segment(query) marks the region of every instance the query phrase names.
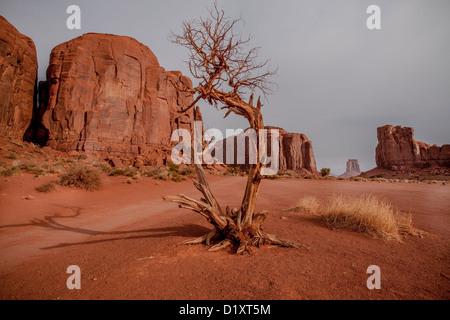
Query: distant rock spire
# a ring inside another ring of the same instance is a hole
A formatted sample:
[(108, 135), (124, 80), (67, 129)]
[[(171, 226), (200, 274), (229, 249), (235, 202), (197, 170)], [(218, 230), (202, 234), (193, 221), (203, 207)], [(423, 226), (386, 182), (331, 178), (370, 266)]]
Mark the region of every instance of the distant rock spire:
[(345, 178), (357, 176), (361, 173), (360, 170), (359, 164), (357, 159), (349, 159), (347, 162), (346, 171), (345, 173), (339, 176), (339, 177), (343, 177)]

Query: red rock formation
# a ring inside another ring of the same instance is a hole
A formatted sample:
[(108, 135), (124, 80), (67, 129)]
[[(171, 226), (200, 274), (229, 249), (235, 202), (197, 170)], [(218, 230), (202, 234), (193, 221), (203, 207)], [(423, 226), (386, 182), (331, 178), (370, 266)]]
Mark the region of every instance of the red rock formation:
[(279, 128), (280, 132), (280, 171), (302, 171), (302, 169), (306, 170), (312, 173), (316, 173), (317, 171), (315, 159), (313, 152), (312, 143), (305, 134), (295, 133), (291, 133)]
[(357, 159), (349, 159), (347, 162), (346, 168), (346, 172), (338, 177), (343, 177), (345, 178), (357, 176), (361, 173), (360, 170), (359, 164)]
[(391, 169), (401, 166), (412, 167), (425, 167), (434, 165), (441, 166), (450, 166), (450, 145), (447, 144), (440, 147), (436, 145), (431, 146), (423, 142), (414, 141), (414, 130), (410, 127), (406, 127), (387, 125), (377, 129), (378, 144), (376, 148), (376, 163), (378, 168)]
[(192, 102), (192, 98), (183, 93), (178, 93), (172, 83), (192, 87), (191, 80), (177, 71), (167, 71), (159, 65), (157, 58), (148, 47), (129, 37), (106, 34), (89, 33), (59, 45), (51, 51), (50, 62), (47, 72), (48, 91), (41, 122), (48, 131), (48, 145), (59, 150), (73, 150), (117, 156), (123, 158), (135, 156), (145, 157), (146, 164), (162, 164), (170, 153), (172, 143), (170, 141), (172, 131), (178, 128), (193, 129), (194, 109), (189, 110), (186, 115), (177, 112)]
[[(294, 172), (306, 174), (318, 174), (312, 146), (312, 142), (308, 139), (306, 135), (298, 133), (290, 133), (281, 128), (265, 126), (268, 131), (268, 151), (271, 147), (271, 142), (270, 129), (278, 129), (280, 134), (279, 153), (279, 172), (293, 171)], [(245, 135), (242, 132), (240, 135), (227, 138), (220, 145), (222, 149), (223, 157), (225, 164), (233, 167), (233, 163), (226, 162), (227, 156), (227, 139), (234, 139), (234, 164), (245, 162), (244, 164), (239, 166), (244, 169), (248, 168), (249, 160), (249, 146), (247, 142), (244, 146), (238, 142), (238, 136)], [(238, 148), (245, 148), (245, 158), (238, 159)], [(269, 151), (269, 157), (271, 156), (270, 151)]]
[(16, 138), (23, 138), (25, 132), (29, 126), (32, 118), (33, 107), (35, 103), (36, 91), (37, 66), (37, 58), (35, 44), (30, 38), (17, 31), (4, 17), (0, 16), (0, 119), (0, 134)]

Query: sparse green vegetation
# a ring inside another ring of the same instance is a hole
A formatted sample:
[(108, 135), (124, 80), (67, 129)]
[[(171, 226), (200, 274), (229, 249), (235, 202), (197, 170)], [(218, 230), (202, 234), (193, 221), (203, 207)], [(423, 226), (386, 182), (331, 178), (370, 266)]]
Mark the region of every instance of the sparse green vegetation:
[(89, 166), (81, 164), (77, 164), (68, 168), (60, 177), (59, 184), (63, 186), (73, 186), (78, 188), (92, 191), (99, 190), (102, 186), (102, 182), (100, 172), (96, 168)]
[(12, 167), (0, 169), (0, 176), (3, 177), (9, 177), (19, 173), (19, 168), (15, 166), (10, 166)]
[(123, 167), (121, 168), (111, 168), (110, 172), (109, 173), (110, 176), (121, 176), (134, 177), (138, 172), (138, 170), (136, 168), (132, 167)]
[(324, 177), (329, 176), (330, 172), (330, 168), (322, 168), (321, 171), (321, 176)]
[(195, 175), (196, 173), (195, 168), (194, 168), (190, 166), (185, 166), (187, 167), (184, 167), (180, 169), (179, 168), (179, 173), (184, 176), (188, 176)]
[(355, 176), (357, 177), (351, 177), (350, 180), (353, 181), (361, 181), (365, 182), (369, 180), (368, 179), (363, 177)]
[(142, 175), (148, 177), (152, 178), (156, 178), (157, 177), (160, 172), (161, 174), (161, 169), (157, 167), (153, 167), (149, 169), (141, 172)]
[(173, 172), (178, 173), (179, 167), (180, 166), (172, 162), (169, 162), (168, 166), (169, 172)]
[(34, 161), (26, 161), (24, 162), (19, 162), (18, 166), (20, 170), (33, 174), (36, 176), (44, 175), (46, 172), (46, 170), (38, 163)]
[(223, 174), (226, 175), (239, 175), (240, 171), (241, 170), (237, 167), (229, 166)]

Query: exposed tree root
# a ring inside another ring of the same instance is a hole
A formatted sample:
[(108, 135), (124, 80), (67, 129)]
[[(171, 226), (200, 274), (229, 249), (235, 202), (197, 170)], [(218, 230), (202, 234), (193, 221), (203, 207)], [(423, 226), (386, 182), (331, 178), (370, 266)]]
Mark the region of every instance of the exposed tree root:
[(200, 165), (196, 165), (199, 182), (194, 181), (194, 185), (203, 195), (202, 200), (196, 200), (181, 194), (174, 196), (163, 196), (164, 200), (178, 203), (179, 208), (184, 208), (192, 210), (198, 213), (207, 219), (214, 227), (212, 230), (202, 236), (184, 241), (183, 244), (199, 244), (204, 243), (210, 246), (209, 251), (217, 251), (231, 247), (237, 247), (236, 253), (241, 254), (246, 252), (251, 253), (253, 248), (265, 245), (278, 245), (276, 246), (299, 248), (301, 246), (293, 242), (281, 239), (276, 236), (263, 232), (262, 225), (268, 215), (267, 211), (263, 211), (253, 214), (248, 218), (249, 213), (242, 215), (243, 207), (230, 209), (227, 205), (224, 213), (209, 189), (203, 170)]

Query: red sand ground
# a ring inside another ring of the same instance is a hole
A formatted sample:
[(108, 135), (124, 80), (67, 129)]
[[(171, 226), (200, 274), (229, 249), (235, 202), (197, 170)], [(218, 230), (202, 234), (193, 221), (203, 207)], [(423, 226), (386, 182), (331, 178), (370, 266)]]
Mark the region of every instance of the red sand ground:
[[(209, 228), (208, 223), (199, 215), (161, 200), (161, 195), (183, 193), (199, 199), (199, 194), (189, 180), (179, 183), (158, 181), (148, 178), (132, 184), (124, 184), (126, 177), (105, 177), (105, 187), (102, 191), (90, 192), (59, 186), (57, 191), (46, 194), (35, 192), (35, 187), (55, 178), (47, 176), (36, 179), (30, 174), (0, 179), (0, 299), (450, 299), (449, 281), (450, 276), (449, 249), (450, 185), (318, 180), (302, 180), (288, 179), (263, 181), (257, 209), (267, 209), (271, 213), (265, 223), (265, 231), (308, 246), (310, 250), (267, 246), (256, 250), (254, 255), (236, 255), (229, 251), (210, 253), (205, 245), (179, 245), (183, 240), (204, 234)], [(389, 201), (400, 210), (412, 213), (414, 226), (428, 232), (423, 238), (409, 237), (402, 242), (387, 242), (347, 230), (332, 230), (317, 217), (283, 212), (304, 195), (313, 195), (324, 201), (334, 193), (357, 195), (371, 193)], [(222, 205), (239, 205), (245, 185), (245, 177), (223, 176), (209, 176), (211, 188)], [(378, 265), (381, 269), (381, 290), (369, 290), (366, 286), (368, 265)], [(81, 270), (81, 290), (68, 290), (66, 268), (71, 265), (78, 265)], [(26, 195), (32, 195), (35, 200), (23, 200)]]

